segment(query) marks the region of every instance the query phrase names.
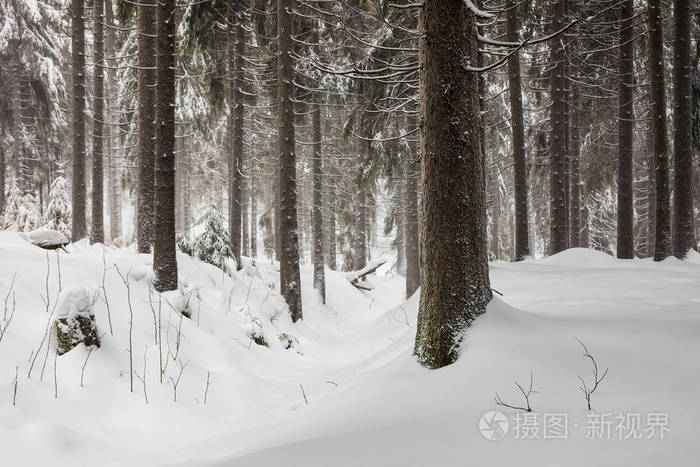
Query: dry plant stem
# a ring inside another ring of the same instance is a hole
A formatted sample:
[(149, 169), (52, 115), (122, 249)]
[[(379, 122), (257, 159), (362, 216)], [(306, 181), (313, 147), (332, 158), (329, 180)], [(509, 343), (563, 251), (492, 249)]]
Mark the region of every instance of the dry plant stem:
[(524, 407), (522, 406), (518, 406), (504, 402), (501, 398), (497, 392), (495, 396), (496, 405), (502, 406), (516, 410), (531, 412), (532, 410), (530, 403), (530, 396), (538, 391), (533, 391), (533, 380), (534, 380), (532, 372), (530, 374), (530, 382), (528, 390), (526, 392), (524, 389), (517, 381), (513, 382), (523, 395), (526, 403)]
[[(0, 342), (1, 342), (15, 314), (16, 308), (16, 296), (14, 292), (12, 292), (13, 299), (12, 300), (12, 306), (10, 315), (8, 319), (4, 319), (4, 323), (0, 323)], [(5, 307), (5, 316), (7, 311), (7, 300), (6, 298)], [(14, 282), (14, 277), (13, 280)]]
[(16, 404), (16, 400), (18, 384), (18, 366), (16, 366), (16, 371), (15, 378), (13, 384), (13, 406), (17, 405)]
[(30, 368), (29, 367), (27, 378), (30, 378), (36, 360), (45, 342), (50, 329), (51, 321), (55, 311), (55, 305), (54, 308), (51, 312), (48, 318), (46, 327), (39, 347), (33, 357), (31, 361)]
[(130, 374), (130, 392), (134, 393), (133, 392), (133, 382), (134, 378), (133, 361), (133, 309), (131, 301), (131, 294), (130, 285), (128, 277), (132, 268), (127, 271), (126, 276), (122, 275), (122, 274), (117, 265), (115, 264), (114, 266), (125, 286), (127, 291), (127, 298), (129, 311), (130, 315), (129, 324), (129, 352)]
[(53, 335), (53, 331), (50, 331), (48, 337), (48, 341), (46, 347), (45, 357), (42, 365), (42, 369), (40, 375), (40, 381), (43, 381), (43, 378), (48, 358), (50, 347), (51, 340)]
[(14, 286), (16, 278), (17, 273), (15, 272), (12, 277), (11, 283), (7, 293), (4, 299), (4, 306), (3, 321), (7, 321), (8, 304), (9, 298), (12, 293)]
[(593, 368), (592, 370), (594, 378), (594, 382), (591, 388), (588, 386), (583, 378), (579, 376), (578, 378), (581, 383), (580, 389), (584, 394), (587, 404), (588, 410), (591, 410), (591, 397), (592, 395), (606, 376), (608, 372), (608, 367), (600, 374), (597, 362), (593, 356), (592, 356), (584, 343), (579, 338), (573, 337), (580, 344), (584, 351), (582, 355), (591, 360)]
[(110, 333), (113, 337), (113, 329), (111, 317), (111, 311), (109, 302), (106, 290), (106, 274), (108, 269), (106, 263), (106, 257), (103, 249), (103, 267), (102, 284), (101, 286), (103, 297), (105, 304), (108, 317), (108, 321), (109, 325)]
[(207, 372), (207, 377), (204, 395), (203, 402), (205, 405), (207, 402), (208, 391), (210, 384), (210, 372)]
[(160, 378), (160, 382), (162, 385), (164, 370), (163, 366), (162, 349), (162, 325), (161, 318), (162, 304), (161, 295), (159, 292), (158, 301), (158, 336), (159, 356)]
[(59, 291), (60, 293), (62, 290), (62, 280), (60, 264), (60, 258), (59, 251), (57, 248), (56, 252), (57, 266), (58, 273)]
[(143, 374), (142, 376), (137, 374), (137, 378), (142, 382), (145, 401), (146, 404), (148, 404), (147, 388), (146, 384), (147, 362), (147, 353), (148, 347), (146, 344), (144, 352), (144, 367)]
[(80, 386), (84, 388), (84, 372), (90, 356), (95, 347), (91, 346), (89, 350), (85, 360), (82, 366), (81, 371)]
[(56, 350), (55, 355), (53, 368), (54, 378), (54, 394), (55, 398), (58, 398), (57, 385), (57, 364), (58, 350)]
[(45, 282), (46, 300), (45, 299), (46, 306), (46, 310), (47, 314), (49, 311), (50, 305), (49, 278), (50, 280), (50, 263), (49, 254), (47, 250), (46, 252), (46, 257), (47, 269)]
[(149, 279), (148, 287), (148, 291), (149, 305), (152, 312), (153, 317), (154, 331), (154, 343), (158, 345), (158, 335), (159, 331), (158, 326), (156, 314), (152, 299), (152, 283)]
[(301, 389), (305, 404), (308, 405), (308, 400), (303, 387), (300, 383), (299, 385)]
[(179, 366), (180, 364), (180, 369), (177, 378), (175, 379), (171, 377), (171, 382), (173, 387), (174, 395), (174, 402), (178, 401), (177, 400), (177, 389), (181, 379), (183, 372), (187, 365), (188, 365), (189, 361), (183, 364), (181, 360), (178, 360)]

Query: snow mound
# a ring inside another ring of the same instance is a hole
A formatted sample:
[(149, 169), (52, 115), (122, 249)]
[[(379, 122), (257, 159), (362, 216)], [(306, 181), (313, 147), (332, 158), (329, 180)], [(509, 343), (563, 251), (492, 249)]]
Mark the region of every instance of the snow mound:
[(89, 316), (92, 314), (93, 302), (93, 297), (97, 298), (93, 290), (92, 294), (86, 287), (79, 285), (75, 285), (62, 290), (59, 301), (56, 307), (55, 313), (57, 318), (73, 316)]
[(26, 234), (27, 241), (34, 245), (45, 248), (57, 247), (67, 245), (69, 242), (68, 238), (62, 233), (56, 230), (47, 228), (39, 228)]
[(571, 248), (556, 254), (536, 261), (537, 263), (561, 266), (590, 267), (604, 267), (616, 264), (618, 260), (609, 254), (596, 250), (585, 248)]

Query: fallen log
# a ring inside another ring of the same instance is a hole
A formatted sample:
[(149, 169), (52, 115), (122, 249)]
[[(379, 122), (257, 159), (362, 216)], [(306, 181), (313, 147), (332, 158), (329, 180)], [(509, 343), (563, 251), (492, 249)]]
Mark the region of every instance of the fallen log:
[(386, 260), (380, 260), (371, 263), (366, 266), (360, 270), (351, 272), (346, 274), (346, 277), (350, 282), (353, 286), (361, 290), (373, 290), (373, 287), (360, 284), (360, 281), (364, 279), (367, 276), (373, 273), (380, 267), (386, 263)]

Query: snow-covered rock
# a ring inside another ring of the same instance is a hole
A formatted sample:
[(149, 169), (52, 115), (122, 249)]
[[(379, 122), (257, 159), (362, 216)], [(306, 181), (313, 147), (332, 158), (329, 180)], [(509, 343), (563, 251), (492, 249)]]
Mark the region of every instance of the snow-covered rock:
[(65, 234), (53, 229), (43, 227), (32, 231), (24, 235), (26, 240), (30, 243), (45, 249), (55, 249), (67, 245), (69, 241)]
[(87, 289), (81, 286), (74, 286), (63, 291), (56, 309), (56, 332), (57, 350), (59, 355), (65, 354), (82, 342), (87, 346), (93, 346), (100, 347), (100, 341), (93, 308), (93, 300)]

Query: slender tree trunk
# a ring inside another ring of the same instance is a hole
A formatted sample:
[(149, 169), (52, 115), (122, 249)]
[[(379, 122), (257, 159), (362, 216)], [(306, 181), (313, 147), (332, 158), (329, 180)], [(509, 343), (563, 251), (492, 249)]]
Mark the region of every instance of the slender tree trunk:
[(137, 227), (137, 248), (140, 253), (150, 253), (154, 242), (155, 189), (154, 182), (155, 148), (154, 144), (156, 129), (155, 125), (156, 117), (155, 111), (156, 81), (155, 77), (156, 57), (155, 37), (156, 33), (156, 0), (140, 0), (138, 8), (138, 66), (139, 118), (138, 159), (138, 174)]
[[(519, 54), (517, 52), (508, 59), (508, 69), (510, 96), (512, 138), (513, 144), (514, 174), (515, 220), (515, 246), (514, 257), (515, 261), (520, 261), (529, 256), (528, 233), (528, 194), (527, 161), (525, 150), (524, 125)], [(512, 42), (518, 42), (518, 0), (511, 0), (507, 21), (507, 41)]]
[(491, 250), (494, 259), (498, 260), (500, 257), (500, 225), (501, 203), (500, 180), (500, 169), (496, 161), (492, 165), (491, 177), (486, 180), (490, 180), (490, 187), (492, 194), (492, 199), (491, 238)]
[(570, 182), (571, 186), (570, 218), (569, 247), (581, 247), (581, 190), (580, 167), (580, 134), (579, 130), (580, 122), (580, 112), (578, 108), (580, 104), (578, 85), (572, 83), (571, 102), (571, 125), (570, 129), (571, 133), (570, 142)]
[[(336, 186), (335, 177), (331, 176), (326, 186), (328, 195), (326, 204), (327, 206), (328, 230), (328, 265), (329, 269), (334, 270), (337, 268), (337, 260), (336, 251), (337, 247), (336, 240), (336, 217), (335, 194)], [(336, 173), (327, 167), (325, 172), (332, 175)]]
[(73, 139), (72, 182), (72, 240), (77, 241), (87, 236), (86, 213), (86, 184), (85, 151), (86, 144), (85, 135), (85, 56), (84, 5), (83, 0), (71, 0), (72, 34), (72, 80), (73, 92), (72, 121)]
[(397, 273), (405, 276), (406, 272), (405, 239), (405, 235), (406, 231), (405, 226), (405, 176), (403, 166), (397, 174), (396, 195), (395, 193), (396, 205), (395, 222), (396, 238), (395, 243), (397, 254), (397, 260), (396, 265)]
[(6, 203), (6, 164), (5, 151), (4, 147), (0, 146), (0, 226), (4, 225), (4, 218)]
[(689, 0), (674, 0), (674, 87), (674, 171), (673, 254), (682, 260), (689, 250), (697, 248), (695, 234), (693, 196), (694, 198), (693, 167), (692, 108), (692, 90), (691, 81), (693, 72), (690, 59), (691, 54), (690, 25), (691, 12)]
[(104, 64), (104, 0), (93, 0), (93, 54), (94, 59), (93, 86), (93, 119), (92, 202), (91, 206), (92, 212), (90, 238), (90, 243), (104, 243), (104, 143), (105, 116), (104, 107)]
[(294, 74), (292, 53), (293, 49), (293, 11), (296, 2), (292, 0), (278, 0), (277, 5), (278, 35), (278, 127), (280, 220), (280, 291), (289, 308), (293, 323), (303, 318), (299, 262), (299, 249), (297, 217), (296, 166), (294, 116)]
[[(405, 250), (406, 272), (405, 278), (406, 292), (406, 299), (414, 294), (420, 285), (421, 281), (421, 263), (419, 246), (420, 238), (420, 233), (418, 191), (418, 182), (421, 175), (421, 154), (422, 148), (417, 144), (410, 142), (409, 151), (405, 172), (405, 193), (404, 197), (405, 209), (404, 217), (405, 235)], [(415, 116), (409, 119), (408, 132), (414, 130), (419, 124)], [(408, 138), (415, 138), (416, 132)]]
[(367, 205), (367, 192), (365, 187), (361, 186), (358, 189), (358, 195), (356, 208), (355, 227), (355, 241), (353, 269), (355, 270), (359, 270), (365, 267), (367, 263)]
[[(566, 148), (566, 76), (566, 59), (563, 46), (564, 37), (560, 35), (551, 39), (551, 61), (553, 65), (550, 78), (552, 103), (550, 114), (551, 135), (550, 148), (550, 255), (565, 250), (568, 246), (567, 217)], [(557, 0), (554, 8), (553, 31), (557, 31), (564, 26), (566, 7), (566, 0)]]
[[(491, 297), (488, 269), (482, 170), (478, 130), (478, 97), (477, 76), (464, 70), (463, 63), (477, 62), (476, 19), (463, 3), (450, 0), (427, 0), (419, 17), (420, 49), (420, 97), (422, 125), (422, 159), (421, 295), (414, 352), (421, 364), (433, 368), (449, 365), (457, 359), (464, 332), (474, 318), (484, 312)], [(464, 60), (453, 60), (456, 55)]]
[(653, 153), (655, 161), (656, 223), (654, 261), (661, 261), (672, 254), (669, 165), (669, 159), (666, 134), (666, 107), (663, 48), (663, 36), (661, 12), (661, 0), (649, 0), (648, 7), (649, 60), (651, 81)]
[(242, 222), (241, 201), (243, 137), (243, 128), (244, 110), (241, 91), (242, 81), (242, 59), (244, 44), (244, 32), (240, 9), (234, 0), (229, 0), (228, 47), (229, 84), (229, 130), (231, 146), (230, 175), (231, 175), (229, 195), (229, 228), (234, 259), (239, 270), (242, 268), (241, 254), (242, 250)]
[(120, 170), (118, 155), (118, 114), (116, 110), (118, 103), (118, 96), (116, 76), (116, 35), (114, 27), (114, 17), (112, 0), (105, 0), (105, 22), (107, 27), (105, 31), (105, 52), (108, 68), (106, 72), (108, 97), (107, 102), (108, 125), (107, 130), (107, 152), (109, 205), (110, 229), (110, 238), (113, 240), (121, 237), (122, 233), (121, 201)]
[(646, 149), (648, 177), (647, 186), (647, 208), (648, 214), (647, 237), (647, 246), (646, 257), (654, 257), (655, 253), (656, 229), (656, 199), (655, 180), (656, 168), (655, 163), (656, 159), (653, 152), (653, 132), (652, 125), (651, 119), (648, 123)]
[(257, 235), (258, 237), (257, 228), (258, 217), (257, 206), (257, 186), (258, 182), (254, 167), (253, 166), (250, 176), (250, 196), (251, 218), (251, 257), (254, 261), (257, 257), (258, 252), (257, 249)]
[(31, 98), (31, 87), (29, 71), (26, 67), (21, 66), (19, 78), (20, 82), (20, 112), (19, 112), (21, 124), (21, 152), (19, 153), (20, 187), (23, 194), (33, 193), (34, 189), (33, 184), (33, 170), (34, 162), (32, 161), (31, 146), (37, 144), (32, 112), (33, 108)]
[[(312, 140), (313, 144), (312, 163), (313, 190), (312, 205), (313, 263), (313, 285), (320, 295), (323, 304), (325, 302), (325, 274), (323, 217), (322, 213), (323, 201), (323, 173), (322, 148), (321, 107), (321, 97), (319, 93), (314, 93), (312, 116)], [(319, 31), (320, 23), (315, 28), (313, 42), (318, 44), (319, 38)]]
[(633, 170), (633, 137), (634, 127), (633, 86), (635, 85), (633, 57), (634, 53), (633, 41), (634, 33), (633, 25), (634, 9), (634, 0), (625, 0), (620, 7), (620, 46), (619, 50), (618, 107), (619, 112), (618, 123), (617, 200), (617, 258), (630, 259), (634, 258), (634, 221)]
[(157, 35), (157, 51), (156, 122), (155, 193), (154, 249), (153, 266), (155, 274), (154, 287), (160, 292), (178, 289), (178, 271), (176, 255), (175, 230), (175, 111), (176, 97), (175, 78), (176, 56), (176, 27), (175, 14), (176, 0), (158, 0), (157, 15), (158, 22)]

